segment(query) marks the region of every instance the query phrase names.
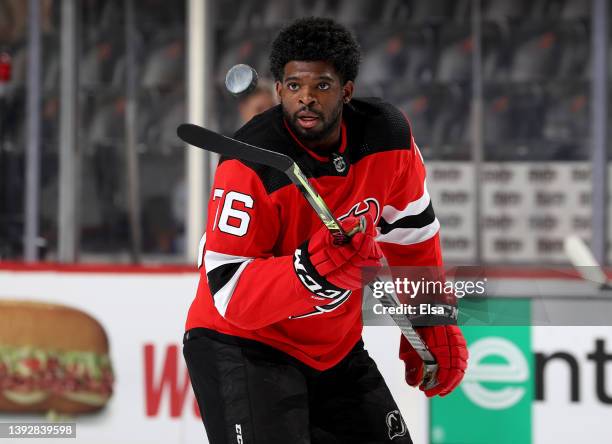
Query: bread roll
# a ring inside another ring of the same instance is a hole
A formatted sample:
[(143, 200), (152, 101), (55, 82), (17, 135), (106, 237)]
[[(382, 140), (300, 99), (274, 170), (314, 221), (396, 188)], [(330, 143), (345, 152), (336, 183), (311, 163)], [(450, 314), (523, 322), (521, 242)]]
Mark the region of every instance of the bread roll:
[(0, 412), (46, 412), (50, 410), (69, 414), (93, 412), (102, 408), (107, 402), (112, 392), (113, 376), (108, 354), (109, 348), (107, 336), (102, 326), (94, 318), (79, 310), (64, 306), (46, 303), (27, 301), (0, 300)]

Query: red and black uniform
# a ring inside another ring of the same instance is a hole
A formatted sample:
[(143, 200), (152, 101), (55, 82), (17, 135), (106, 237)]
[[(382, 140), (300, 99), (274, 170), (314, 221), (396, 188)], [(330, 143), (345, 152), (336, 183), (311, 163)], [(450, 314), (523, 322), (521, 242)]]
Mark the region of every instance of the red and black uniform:
[[(321, 228), (321, 221), (299, 191), (284, 174), (269, 167), (234, 159), (222, 158), (217, 168), (209, 204), (206, 233), (201, 244), (200, 281), (196, 297), (190, 308), (186, 325), (186, 337), (203, 336), (229, 344), (262, 344), (265, 349), (280, 351), (288, 360), (318, 372), (328, 372), (344, 365), (347, 357), (359, 349), (362, 329), (360, 291), (347, 292), (332, 301), (318, 297), (307, 289), (296, 276), (293, 263), (295, 250)], [(287, 126), (280, 105), (256, 117), (238, 131), (234, 138), (286, 154), (295, 160), (338, 219), (369, 212), (377, 226), (377, 240), (389, 264), (393, 266), (442, 266), (438, 224), (427, 190), (424, 165), (407, 121), (399, 110), (381, 101), (353, 99), (344, 109), (340, 144), (335, 152), (317, 153), (304, 147)], [(187, 358), (191, 373), (197, 371)]]

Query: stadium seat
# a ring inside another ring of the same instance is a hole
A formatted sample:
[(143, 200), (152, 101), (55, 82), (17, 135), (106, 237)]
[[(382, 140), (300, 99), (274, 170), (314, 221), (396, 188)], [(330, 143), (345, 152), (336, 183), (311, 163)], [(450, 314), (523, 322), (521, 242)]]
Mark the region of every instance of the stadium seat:
[(525, 16), (528, 6), (528, 2), (525, 0), (514, 0), (510, 1), (506, 0), (482, 0), (481, 6), (483, 10), (481, 14), (484, 21), (489, 21), (501, 23), (508, 21), (515, 21), (520, 19)]
[(411, 12), (410, 19), (412, 23), (440, 23), (451, 20), (454, 5), (454, 1), (444, 0), (429, 0), (425, 1), (419, 0), (411, 0), (410, 5)]
[(416, 88), (407, 94), (404, 89), (404, 97), (396, 97), (393, 101), (405, 114), (410, 122), (412, 130), (424, 156), (428, 157), (431, 155), (430, 150), (432, 138), (432, 128), (437, 106), (435, 93), (429, 88)]
[(561, 18), (565, 20), (590, 19), (591, 15), (591, 1), (575, 0), (566, 0), (562, 9), (561, 14)]
[(424, 157), (429, 159), (444, 160), (465, 160), (469, 158), (469, 120), (470, 116), (469, 91), (456, 85), (451, 87), (437, 84), (415, 86), (409, 89), (404, 88), (404, 96), (400, 94), (400, 86), (396, 87), (395, 94), (391, 90), (389, 94), (396, 96), (391, 100), (405, 113), (409, 120), (416, 140)]
[(335, 15), (338, 20), (345, 24), (350, 25), (369, 23), (383, 23), (393, 20), (388, 14), (389, 7), (397, 2), (387, 0), (383, 0), (374, 2), (370, 0), (341, 0)]
[(532, 0), (528, 7), (528, 14), (526, 18), (531, 21), (551, 22), (559, 20), (562, 12), (562, 10), (568, 0)]
[(93, 109), (95, 110), (90, 124), (87, 131), (87, 137), (89, 144), (89, 152), (92, 153), (98, 150), (100, 146), (115, 146), (119, 144), (123, 145), (125, 129), (125, 122), (124, 118), (125, 112), (125, 96), (106, 95), (101, 95), (94, 103)]
[(290, 21), (294, 12), (296, 6), (294, 1), (280, 2), (272, 0), (232, 0), (225, 2), (213, 2), (212, 7), (215, 13), (214, 25), (234, 36), (243, 32), (248, 29), (256, 29), (261, 30), (269, 27), (282, 25)]
[(510, 38), (511, 32), (509, 27), (493, 22), (483, 23), (482, 32), (483, 39), (482, 44), (482, 74), (484, 82), (508, 82), (511, 57), (511, 45)]
[(510, 80), (514, 82), (539, 81), (543, 81), (548, 79), (555, 74), (558, 66), (560, 51), (560, 44), (561, 36), (557, 29), (552, 28), (544, 29), (540, 26), (528, 26), (517, 32), (513, 42), (512, 59), (510, 71)]
[(291, 2), (280, 2), (261, 0), (239, 0), (226, 3), (215, 4), (215, 8), (222, 18), (222, 22), (219, 23), (220, 28), (229, 37), (234, 37), (244, 34), (248, 31), (256, 29), (260, 32), (267, 26), (276, 25), (280, 25), (290, 17), (291, 7)]
[(152, 51), (147, 60), (142, 73), (142, 86), (145, 88), (170, 89), (175, 85), (184, 81), (185, 67), (185, 46), (183, 37), (176, 37)]
[(489, 151), (495, 146), (502, 141), (507, 141), (513, 137), (512, 128), (513, 128), (512, 119), (512, 113), (513, 97), (500, 88), (496, 88), (492, 90), (485, 91), (483, 119), (483, 136), (486, 150)]
[(514, 90), (510, 89), (513, 103), (512, 109), (513, 113), (512, 128), (512, 136), (515, 140), (524, 141), (540, 140), (543, 138), (542, 129), (542, 123), (544, 115), (545, 99), (545, 90), (542, 84), (518, 85)]
[(441, 46), (439, 53), (436, 77), (437, 81), (445, 83), (452, 82), (468, 82), (471, 80), (472, 68), (472, 63), (473, 41), (470, 28), (460, 27), (455, 28), (447, 27), (442, 31), (440, 38)]
[[(114, 71), (119, 59), (124, 57), (124, 49), (123, 42), (117, 37), (113, 38), (103, 38), (98, 40), (90, 47), (85, 50), (85, 54), (79, 65), (79, 80), (82, 87), (86, 90), (92, 91), (104, 87), (110, 86), (112, 83)], [(122, 85), (126, 84), (122, 81)]]
[(577, 22), (576, 21), (565, 24), (561, 29), (562, 36), (558, 68), (556, 70), (556, 77), (560, 79), (573, 80), (580, 80), (590, 78), (590, 51), (591, 47), (590, 36), (590, 31), (584, 22)]
[(409, 21), (411, 13), (411, 9), (409, 1), (397, 0), (388, 0), (381, 4), (382, 8), (383, 6), (381, 17), (381, 22), (386, 23), (386, 22), (405, 23)]
[(168, 155), (177, 154), (176, 148), (182, 145), (176, 135), (176, 127), (186, 120), (186, 102), (184, 98), (184, 86), (180, 85), (162, 94), (157, 94), (153, 91), (143, 92), (139, 98), (139, 103), (137, 117), (137, 135), (140, 153), (154, 153), (158, 155)]
[(292, 18), (313, 16), (322, 17), (328, 17), (333, 18), (337, 12), (337, 1), (331, 2), (327, 0), (297, 0), (297, 5)]
[(264, 27), (279, 26), (291, 20), (293, 11), (293, 7), (292, 2), (278, 2), (268, 1), (267, 3), (259, 1), (258, 4), (265, 3), (262, 5), (262, 15), (261, 22)]
[(497, 85), (488, 87), (485, 91), (484, 118), (483, 122), (486, 160), (495, 161), (549, 161), (561, 158), (564, 148), (556, 140), (549, 140), (545, 137), (546, 125), (552, 125), (555, 120), (551, 115), (551, 121), (547, 124), (548, 112), (557, 105), (551, 102), (545, 84), (530, 83), (512, 86), (506, 85)]
[(178, 151), (184, 144), (176, 135), (176, 129), (179, 125), (187, 120), (186, 115), (186, 109), (185, 102), (177, 98), (174, 104), (167, 111), (160, 120), (159, 125), (161, 132), (161, 137), (153, 147), (158, 152), (167, 156), (171, 155)]
[(437, 100), (438, 105), (437, 109), (433, 111), (434, 115), (431, 137), (432, 157), (436, 159), (445, 160), (469, 160), (471, 155), (470, 150), (470, 102), (471, 94), (469, 88), (456, 85), (452, 85), (441, 90), (440, 95)]
[(229, 68), (239, 63), (247, 64), (253, 67), (260, 75), (265, 76), (269, 73), (269, 69), (267, 57), (267, 49), (270, 43), (269, 33), (265, 32), (254, 34), (248, 31), (244, 31), (238, 35), (229, 35), (221, 36), (218, 43), (219, 47), (224, 49), (219, 54), (217, 62), (215, 63), (216, 69), (213, 74), (215, 83), (220, 86), (224, 85), (225, 76)]
[(359, 82), (369, 86), (384, 83), (389, 84), (398, 82), (410, 84), (432, 81), (435, 59), (434, 36), (430, 28), (424, 27), (417, 27), (405, 30), (397, 29), (381, 32), (367, 31), (368, 42), (364, 48), (364, 55), (360, 73)]
[(548, 88), (545, 118), (543, 124), (543, 135), (547, 141), (554, 143), (559, 147), (555, 157), (559, 160), (587, 160), (589, 151), (590, 117), (589, 91), (586, 83), (555, 82)]

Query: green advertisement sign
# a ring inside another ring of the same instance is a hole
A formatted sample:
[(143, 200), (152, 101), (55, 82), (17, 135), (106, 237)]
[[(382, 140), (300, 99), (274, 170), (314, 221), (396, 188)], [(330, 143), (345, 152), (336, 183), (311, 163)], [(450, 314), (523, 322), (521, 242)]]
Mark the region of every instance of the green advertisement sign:
[[(528, 444), (532, 442), (531, 436), (533, 388), (533, 369), (531, 339), (531, 328), (526, 322), (524, 326), (462, 326), (468, 344), (470, 355), (467, 373), (461, 385), (451, 394), (443, 398), (435, 397), (431, 402), (430, 431), (430, 441), (434, 444), (517, 444)], [(512, 300), (520, 313), (529, 313), (530, 301), (526, 299)], [(495, 310), (496, 301), (489, 301), (489, 309)], [(502, 304), (508, 304), (507, 300)]]

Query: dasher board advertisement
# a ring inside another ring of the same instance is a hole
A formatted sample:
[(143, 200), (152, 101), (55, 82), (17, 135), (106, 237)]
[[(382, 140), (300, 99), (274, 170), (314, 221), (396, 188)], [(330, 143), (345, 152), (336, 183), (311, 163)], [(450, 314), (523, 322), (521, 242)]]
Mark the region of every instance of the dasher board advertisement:
[[(588, 442), (594, 444), (610, 443), (608, 418), (612, 417), (612, 328), (608, 326), (525, 326), (463, 327), (470, 353), (470, 360), (467, 373), (459, 389), (444, 399), (434, 399), (431, 404), (430, 438), (432, 444), (459, 444), (510, 443), (533, 444)], [(517, 299), (514, 303), (529, 307), (530, 299)], [(593, 310), (597, 310), (597, 302), (591, 302)]]
[[(76, 438), (55, 439), (51, 442), (99, 444), (172, 443), (208, 443), (182, 354), (182, 339), (187, 311), (196, 291), (199, 276), (194, 271), (180, 272), (126, 270), (109, 268), (65, 271), (59, 270), (2, 270), (0, 264), (0, 302), (16, 301), (28, 308), (28, 304), (60, 306), (64, 310), (79, 312), (103, 330), (108, 343), (108, 355), (113, 374), (112, 394), (102, 407), (91, 412), (69, 414), (55, 412), (55, 421), (76, 422)], [(416, 442), (426, 442), (428, 409), (425, 395), (404, 383), (403, 364), (397, 357), (400, 334), (398, 328), (377, 326), (364, 329), (364, 342), (386, 380)], [(49, 421), (47, 413), (21, 413), (3, 412), (0, 408), (0, 423)], [(53, 333), (37, 339), (38, 343), (51, 346), (57, 343)], [(18, 442), (39, 444), (45, 440), (20, 438)], [(63, 318), (59, 317), (57, 334), (71, 328), (61, 325)], [(54, 351), (51, 355), (63, 362), (69, 358)]]

